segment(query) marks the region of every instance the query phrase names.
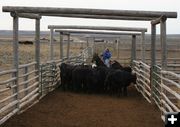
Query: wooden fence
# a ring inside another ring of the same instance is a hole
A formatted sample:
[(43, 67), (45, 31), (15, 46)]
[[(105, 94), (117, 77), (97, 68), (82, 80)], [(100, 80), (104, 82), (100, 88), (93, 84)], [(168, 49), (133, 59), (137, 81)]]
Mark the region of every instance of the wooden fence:
[[(72, 56), (68, 58), (65, 58), (58, 60), (47, 61), (47, 62), (40, 65), (40, 71), (39, 73), (36, 69), (37, 62), (33, 62), (28, 64), (20, 65), (18, 70), (14, 69), (3, 71), (0, 72), (0, 125), (3, 123), (12, 116), (18, 113), (22, 113), (23, 112), (38, 102), (42, 98), (50, 92), (57, 88), (60, 83), (60, 70), (59, 66), (62, 62), (66, 62), (75, 64), (81, 64), (85, 62), (85, 57), (88, 49), (84, 49), (82, 53), (77, 56)], [(17, 71), (19, 73), (17, 78), (16, 74), (17, 73)], [(6, 78), (2, 77), (5, 76)]]
[(180, 112), (180, 74), (178, 74), (172, 71), (168, 71), (162, 70), (158, 65), (154, 66), (151, 70), (150, 66), (140, 61), (133, 61), (133, 65), (132, 63), (133, 69), (137, 75), (137, 84), (135, 85), (137, 90), (140, 92), (149, 103), (155, 103), (160, 110), (161, 112), (161, 117), (164, 122), (165, 120), (165, 114), (169, 112)]

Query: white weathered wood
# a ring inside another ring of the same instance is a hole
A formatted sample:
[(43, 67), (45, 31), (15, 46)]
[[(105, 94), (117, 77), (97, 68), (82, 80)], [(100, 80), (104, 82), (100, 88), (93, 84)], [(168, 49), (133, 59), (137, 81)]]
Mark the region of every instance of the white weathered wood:
[(8, 84), (9, 83), (17, 80), (16, 76), (15, 78), (14, 76), (13, 78), (3, 81), (0, 82), (0, 85)]
[(169, 71), (164, 71), (162, 70), (161, 72), (162, 74), (171, 75), (179, 79), (180, 79), (180, 74), (177, 74), (173, 72)]
[(162, 77), (161, 76), (162, 80), (163, 80), (167, 82), (171, 83), (171, 85), (173, 85), (177, 87), (178, 88), (180, 88), (180, 84), (175, 82), (175, 81)]
[(53, 60), (54, 58), (53, 59), (54, 53), (53, 45), (54, 41), (54, 29), (51, 28), (50, 31), (50, 53), (49, 51), (50, 55), (50, 60)]
[(163, 84), (161, 84), (163, 89), (164, 89), (173, 95), (179, 100), (180, 100), (180, 95), (168, 87), (162, 83)]
[(36, 88), (36, 89), (32, 91), (27, 95), (20, 100), (20, 104), (21, 103), (27, 100), (33, 95), (36, 93), (38, 93), (39, 89), (40, 88)]
[[(36, 60), (35, 70), (37, 70), (36, 76), (37, 75), (39, 75), (40, 71), (40, 19), (36, 19), (35, 24), (36, 24), (35, 27), (35, 31), (36, 35), (35, 36), (35, 62)], [(36, 81), (39, 81), (39, 78), (37, 78)]]
[(104, 19), (119, 20), (130, 20), (145, 21), (150, 21), (154, 19), (156, 18), (146, 17), (137, 17), (133, 16), (135, 17), (130, 16), (132, 17), (126, 16), (115, 16), (107, 15), (109, 16), (105, 15), (92, 15), (78, 14), (50, 14), (46, 13), (42, 15), (45, 16), (50, 16), (61, 17), (65, 17), (80, 18), (91, 18), (100, 19)]
[(173, 112), (172, 108), (163, 100), (161, 100), (162, 104), (166, 107), (166, 109), (170, 110), (166, 112)]
[(19, 17), (22, 18), (36, 19), (41, 19), (41, 16), (39, 14), (25, 13), (16, 13), (16, 14), (13, 12), (11, 12), (11, 15), (13, 18), (14, 14)]
[(153, 67), (156, 63), (156, 25), (151, 25), (151, 67)]
[(131, 46), (132, 44), (131, 51), (131, 62), (132, 64), (133, 60), (136, 60), (136, 35), (132, 35), (132, 42)]
[(97, 34), (112, 35), (130, 35), (128, 36), (134, 35), (139, 36), (142, 34), (138, 33), (134, 33), (136, 32), (130, 33), (116, 32), (111, 32), (107, 31), (109, 32), (103, 31), (94, 31), (90, 30), (92, 31), (88, 30), (67, 30), (69, 29), (65, 30), (64, 29), (58, 30), (59, 29), (55, 30), (55, 32), (59, 32), (65, 34), (63, 35), (72, 34)]
[(142, 62), (145, 62), (145, 32), (143, 32), (145, 31), (141, 32), (141, 56)]
[(20, 108), (22, 108), (26, 105), (31, 102), (39, 96), (39, 93), (36, 94), (31, 97), (31, 98), (24, 102), (20, 104)]
[(166, 40), (167, 42), (166, 37), (166, 20), (161, 20), (160, 27), (161, 30), (160, 31), (161, 35), (160, 33), (161, 43), (161, 56), (162, 54), (161, 67), (164, 71), (165, 70), (167, 69), (167, 47)]
[(34, 77), (33, 77), (30, 79), (26, 81), (24, 81), (20, 83), (19, 82), (19, 86), (23, 85), (32, 81), (34, 80), (38, 81), (35, 79), (39, 78), (39, 75), (38, 75)]
[(60, 59), (64, 60), (63, 59), (63, 35), (60, 31)]
[(51, 29), (72, 29), (70, 30), (74, 29), (78, 29), (81, 30), (79, 29), (92, 30), (104, 30), (119, 31), (127, 31), (142, 32), (147, 32), (147, 28), (130, 27), (115, 27), (101, 26), (78, 26), (74, 25), (76, 26), (70, 25), (49, 25), (48, 28)]
[(9, 103), (5, 106), (0, 109), (0, 114), (1, 114), (7, 110), (8, 109), (18, 104), (18, 101), (16, 100), (14, 101)]
[(38, 86), (39, 82), (36, 82), (26, 88), (23, 89), (18, 92), (20, 93), (24, 92), (34, 87)]
[[(19, 66), (19, 50), (18, 52), (19, 48), (19, 35), (18, 37), (19, 33), (18, 35), (19, 25), (19, 19), (17, 15), (16, 14), (13, 18), (13, 68), (16, 69), (16, 73), (15, 71), (12, 75), (13, 78), (17, 78), (16, 79), (13, 84), (15, 84), (13, 85), (17, 87), (13, 88), (13, 94), (14, 94), (18, 93), (19, 89), (19, 85), (18, 87), (19, 81), (18, 79), (19, 75), (19, 70), (18, 72)], [(14, 99), (16, 102), (19, 98), (19, 94), (17, 94), (17, 97), (16, 95)], [(20, 104), (16, 103), (16, 108), (19, 109), (19, 105)]]
[(1, 100), (0, 99), (0, 104), (5, 102), (6, 101), (7, 101), (15, 97), (16, 96), (18, 95), (16, 94), (12, 94), (14, 95), (11, 95)]
[(70, 34), (68, 34), (67, 37), (67, 55), (66, 55), (68, 60), (69, 60), (70, 48)]
[(177, 106), (172, 103), (164, 93), (161, 93), (166, 102), (176, 111), (174, 112), (179, 112), (180, 110)]
[[(39, 102), (39, 100), (35, 100), (34, 102), (26, 107), (24, 107), (26, 108), (22, 110), (18, 113), (22, 113), (31, 107)], [(40, 98), (41, 98), (41, 97), (40, 96)]]
[(14, 69), (10, 69), (12, 70), (5, 70), (0, 72), (0, 76), (12, 73), (14, 73), (18, 70)]
[(133, 16), (138, 17), (159, 17), (163, 15), (167, 16), (169, 18), (177, 18), (177, 12), (169, 12), (153, 11), (149, 11), (127, 10), (118, 10), (100, 9), (95, 9), (73, 8), (62, 8), (44, 7), (29, 7), (23, 6), (25, 7), (19, 6), (3, 6), (2, 8), (3, 12), (12, 12), (16, 11), (20, 13), (31, 13), (44, 14), (48, 13), (49, 14), (77, 14), (98, 15), (96, 16), (100, 15), (121, 16), (129, 16), (129, 17)]
[(29, 67), (37, 64), (37, 62), (31, 62), (31, 63), (20, 65), (19, 64), (19, 69), (26, 68), (24, 67)]
[(37, 72), (37, 70), (34, 70), (32, 71), (19, 76), (19, 78), (22, 78), (30, 75)]
[(0, 125), (4, 123), (6, 121), (11, 117), (16, 114), (19, 110), (17, 109), (15, 109), (7, 115), (5, 116), (1, 119), (0, 120)]
[(164, 21), (168, 18), (164, 15), (160, 17), (151, 21), (152, 26), (153, 25), (156, 25), (160, 23), (162, 19)]

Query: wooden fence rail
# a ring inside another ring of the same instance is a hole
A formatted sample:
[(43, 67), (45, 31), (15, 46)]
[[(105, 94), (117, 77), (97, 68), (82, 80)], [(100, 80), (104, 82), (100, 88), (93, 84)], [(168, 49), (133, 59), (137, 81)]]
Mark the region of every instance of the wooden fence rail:
[[(135, 71), (137, 75), (137, 82), (136, 87), (139, 92), (141, 92), (145, 99), (150, 103), (155, 102), (155, 103), (161, 111), (161, 117), (164, 122), (165, 120), (165, 114), (169, 112), (180, 112), (180, 92), (179, 94), (180, 88), (180, 74), (174, 73), (176, 72), (162, 70), (158, 65), (154, 66), (151, 70), (150, 67), (150, 66), (140, 61), (133, 61), (133, 68)], [(150, 69), (152, 72), (152, 81), (150, 86), (150, 84)]]

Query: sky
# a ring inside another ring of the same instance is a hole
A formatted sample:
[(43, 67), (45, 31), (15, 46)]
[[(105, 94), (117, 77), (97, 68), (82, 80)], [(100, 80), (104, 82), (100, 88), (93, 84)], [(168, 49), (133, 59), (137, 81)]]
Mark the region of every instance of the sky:
[[(2, 12), (2, 6), (24, 6), (45, 7), (57, 7), (78, 8), (90, 8), (103, 9), (124, 10), (135, 10), (156, 11), (174, 11), (178, 13), (178, 18), (176, 19), (168, 19), (167, 22), (167, 34), (180, 34), (180, 20), (179, 16), (180, 12), (180, 0), (0, 0), (0, 30), (12, 30), (12, 18), (9, 13), (5, 12)], [(43, 17), (41, 20), (41, 30), (48, 30), (47, 27), (49, 25), (79, 25), (100, 26), (113, 26), (122, 27), (120, 26), (127, 27), (139, 27), (148, 28), (148, 33), (150, 33), (150, 22), (148, 21), (135, 21), (117, 20), (95, 19), (70, 18), (56, 17)], [(19, 29), (22, 30), (34, 30), (35, 28), (35, 21), (33, 20), (28, 19), (20, 18), (19, 23), (20, 21)], [(157, 33), (159, 33), (159, 27), (158, 25), (158, 29)]]

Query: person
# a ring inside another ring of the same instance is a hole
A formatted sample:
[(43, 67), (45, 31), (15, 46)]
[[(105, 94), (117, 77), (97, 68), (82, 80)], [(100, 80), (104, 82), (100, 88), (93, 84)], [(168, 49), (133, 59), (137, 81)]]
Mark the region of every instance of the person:
[(111, 53), (107, 47), (103, 53), (103, 60), (106, 66), (109, 67), (110, 67), (110, 63)]

